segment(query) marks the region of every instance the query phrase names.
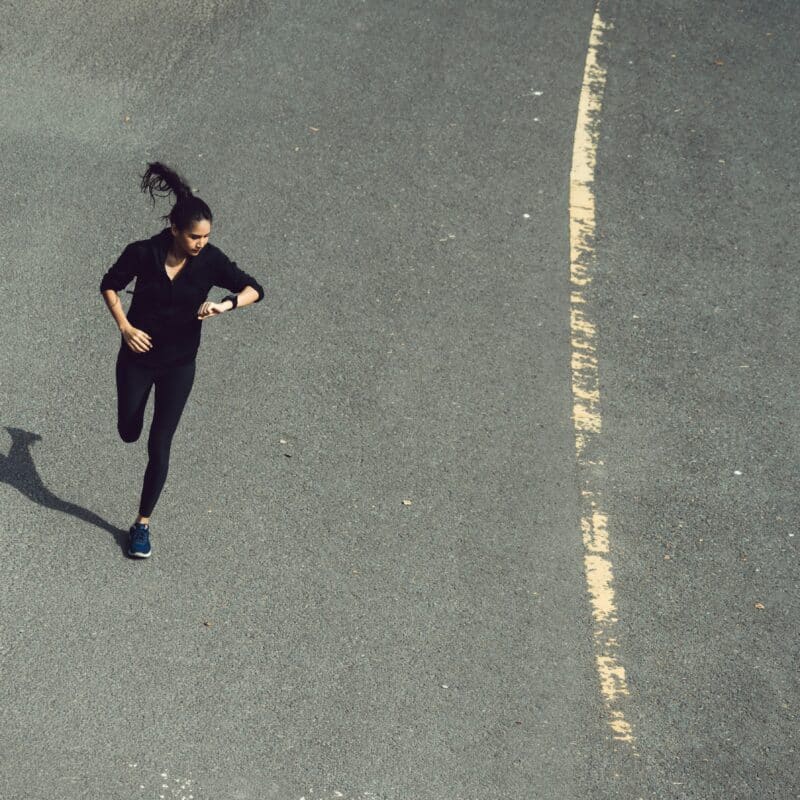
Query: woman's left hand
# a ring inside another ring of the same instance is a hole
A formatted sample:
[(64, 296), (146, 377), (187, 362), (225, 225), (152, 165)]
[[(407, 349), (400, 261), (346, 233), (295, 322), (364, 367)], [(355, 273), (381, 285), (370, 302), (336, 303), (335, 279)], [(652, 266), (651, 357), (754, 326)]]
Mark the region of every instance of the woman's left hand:
[(200, 320), (219, 315), (223, 313), (227, 310), (227, 306), (221, 303), (204, 302), (198, 310), (197, 318)]

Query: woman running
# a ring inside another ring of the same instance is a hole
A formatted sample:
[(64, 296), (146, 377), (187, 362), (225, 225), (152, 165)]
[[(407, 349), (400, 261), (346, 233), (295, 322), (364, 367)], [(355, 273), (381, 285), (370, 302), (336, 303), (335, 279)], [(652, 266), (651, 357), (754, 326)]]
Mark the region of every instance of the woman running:
[[(164, 217), (171, 225), (149, 239), (130, 243), (101, 280), (100, 291), (121, 332), (121, 345), (116, 362), (118, 433), (125, 442), (136, 442), (141, 434), (145, 409), (151, 389), (155, 385), (154, 411), (148, 441), (148, 457), (137, 517), (130, 529), (128, 554), (137, 559), (151, 556), (149, 521), (167, 478), (171, 442), (192, 387), (203, 320), (262, 300), (265, 292), (260, 284), (209, 242), (213, 216), (206, 203), (194, 195), (184, 180), (175, 172), (159, 162), (150, 163), (141, 180), (141, 189), (152, 197), (174, 194), (176, 200), (169, 214)], [(126, 317), (117, 293), (137, 278), (129, 311)], [(206, 300), (212, 285), (234, 292), (217, 304)]]

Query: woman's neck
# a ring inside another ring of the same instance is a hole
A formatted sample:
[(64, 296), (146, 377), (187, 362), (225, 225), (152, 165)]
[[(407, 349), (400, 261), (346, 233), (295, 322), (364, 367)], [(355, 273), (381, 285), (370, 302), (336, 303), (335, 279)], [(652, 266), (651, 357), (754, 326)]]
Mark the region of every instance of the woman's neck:
[(173, 263), (173, 266), (177, 266), (179, 264), (183, 262), (187, 259), (187, 255), (182, 252), (178, 252), (174, 246), (170, 245), (167, 252), (167, 261)]

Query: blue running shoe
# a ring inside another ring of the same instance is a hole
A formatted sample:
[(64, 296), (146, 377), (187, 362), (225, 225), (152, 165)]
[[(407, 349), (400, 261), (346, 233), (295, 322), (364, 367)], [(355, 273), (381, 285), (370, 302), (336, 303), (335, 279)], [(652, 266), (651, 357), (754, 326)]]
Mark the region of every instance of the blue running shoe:
[(148, 558), (152, 552), (149, 539), (149, 527), (138, 523), (134, 523), (129, 532), (129, 540), (128, 555), (137, 558)]

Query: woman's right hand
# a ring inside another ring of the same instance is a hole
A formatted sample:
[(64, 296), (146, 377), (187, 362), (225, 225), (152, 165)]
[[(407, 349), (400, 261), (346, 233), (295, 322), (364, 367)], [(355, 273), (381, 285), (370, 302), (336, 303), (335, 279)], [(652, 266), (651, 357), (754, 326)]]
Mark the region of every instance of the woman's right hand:
[(131, 325), (126, 325), (121, 331), (123, 337), (128, 347), (133, 351), (139, 353), (143, 353), (149, 351), (152, 347), (152, 341), (150, 336), (146, 332), (136, 328)]

